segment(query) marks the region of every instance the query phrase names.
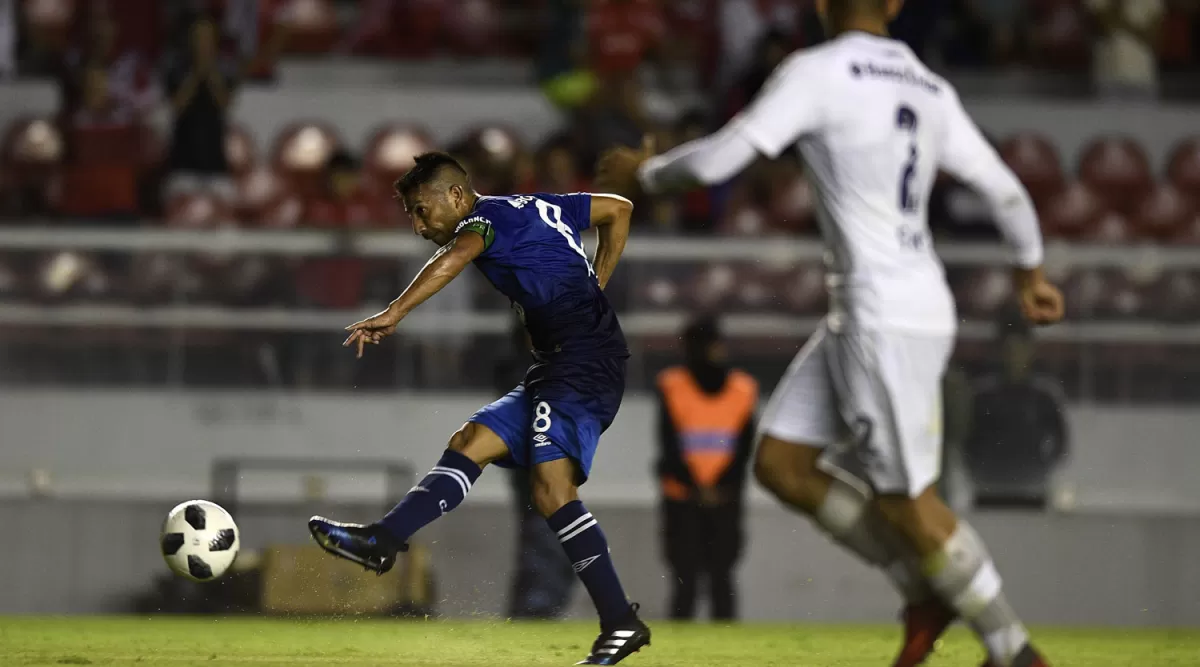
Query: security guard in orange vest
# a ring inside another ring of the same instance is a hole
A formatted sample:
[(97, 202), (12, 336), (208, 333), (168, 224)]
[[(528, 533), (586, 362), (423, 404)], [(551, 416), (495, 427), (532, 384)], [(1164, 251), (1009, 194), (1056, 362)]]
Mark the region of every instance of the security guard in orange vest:
[(663, 370), (657, 380), (660, 408), (658, 475), (662, 486), (662, 529), (666, 558), (672, 572), (671, 618), (688, 619), (694, 618), (699, 578), (707, 577), (713, 619), (728, 620), (736, 617), (733, 570), (742, 548), (742, 503), (744, 484), (756, 429), (754, 415), (759, 391), (755, 380), (742, 371), (730, 369), (725, 362), (726, 355), (715, 317), (700, 317), (688, 325), (683, 336), (685, 364)]

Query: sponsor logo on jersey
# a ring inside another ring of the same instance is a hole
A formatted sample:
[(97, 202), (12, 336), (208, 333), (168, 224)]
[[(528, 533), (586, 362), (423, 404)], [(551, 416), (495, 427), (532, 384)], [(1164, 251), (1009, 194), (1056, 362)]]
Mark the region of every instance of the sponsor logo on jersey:
[(455, 227), (455, 234), (469, 227), (474, 228), (478, 227), (486, 229), (492, 225), (491, 221), (481, 216), (474, 216), (464, 219)]
[(508, 203), (515, 208), (520, 209), (534, 200), (534, 197), (525, 195), (515, 196), (509, 199)]
[(862, 63), (856, 62), (851, 64), (850, 71), (851, 75), (856, 78), (866, 77), (887, 79), (902, 83), (923, 87), (929, 92), (936, 94), (940, 93), (940, 86), (935, 82), (923, 76), (913, 68), (907, 66), (903, 67), (866, 62)]

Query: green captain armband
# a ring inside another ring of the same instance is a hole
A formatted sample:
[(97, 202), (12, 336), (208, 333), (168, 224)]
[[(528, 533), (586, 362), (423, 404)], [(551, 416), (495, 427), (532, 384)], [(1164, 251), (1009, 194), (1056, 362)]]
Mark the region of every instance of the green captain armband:
[(473, 216), (460, 222), (455, 232), (456, 237), (465, 231), (470, 231), (478, 234), (483, 238), (485, 246), (485, 251), (491, 246), (494, 240), (494, 230), (491, 221), (481, 216)]

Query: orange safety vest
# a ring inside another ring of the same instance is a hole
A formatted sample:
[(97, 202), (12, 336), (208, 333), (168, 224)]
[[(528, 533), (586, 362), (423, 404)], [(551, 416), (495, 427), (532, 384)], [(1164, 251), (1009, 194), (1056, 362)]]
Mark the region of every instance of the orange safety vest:
[[(708, 487), (714, 486), (735, 458), (740, 436), (748, 421), (752, 418), (758, 399), (757, 381), (739, 369), (731, 371), (721, 391), (716, 394), (705, 393), (698, 385), (689, 371), (682, 367), (672, 367), (661, 372), (658, 377), (658, 385), (665, 399), (667, 410), (680, 441), (683, 459), (697, 486)], [(685, 500), (689, 493), (681, 481), (665, 476), (662, 481), (664, 495), (671, 500)]]

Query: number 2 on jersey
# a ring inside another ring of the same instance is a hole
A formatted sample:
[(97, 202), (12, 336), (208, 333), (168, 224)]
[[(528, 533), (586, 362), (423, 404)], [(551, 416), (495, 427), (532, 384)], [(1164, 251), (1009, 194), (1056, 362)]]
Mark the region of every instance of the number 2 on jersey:
[(899, 187), (899, 205), (901, 210), (906, 213), (914, 213), (918, 211), (919, 207), (913, 184), (917, 171), (918, 152), (917, 138), (918, 116), (912, 108), (906, 105), (900, 105), (896, 112), (896, 126), (899, 131), (906, 133), (911, 136), (911, 143), (909, 149), (909, 157), (905, 162), (901, 171)]
[(573, 236), (570, 229), (562, 220), (562, 210), (560, 206), (539, 199), (535, 199), (536, 206), (543, 222), (554, 229), (564, 237), (572, 249), (582, 257), (588, 269), (589, 275), (595, 276), (593, 267), (584, 250)]

